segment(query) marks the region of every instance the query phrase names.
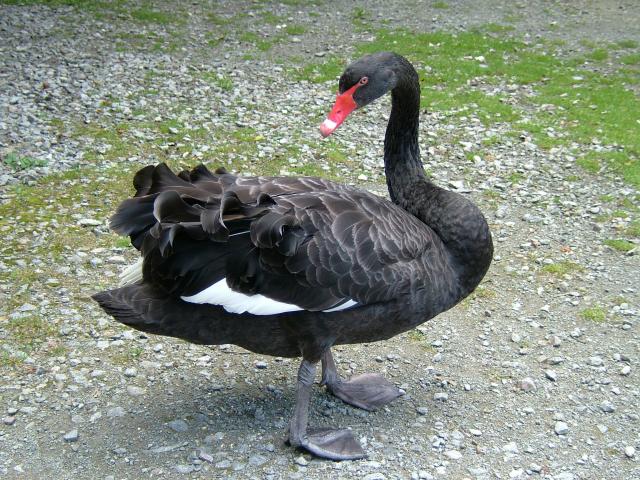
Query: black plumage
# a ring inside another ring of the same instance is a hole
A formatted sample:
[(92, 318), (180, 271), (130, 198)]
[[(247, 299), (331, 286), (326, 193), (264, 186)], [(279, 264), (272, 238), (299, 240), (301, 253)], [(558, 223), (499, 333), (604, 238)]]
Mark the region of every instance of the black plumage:
[[(385, 169), (392, 202), (365, 191), (319, 178), (263, 177), (242, 178), (219, 170), (211, 172), (202, 165), (175, 175), (165, 164), (145, 167), (134, 176), (135, 196), (122, 203), (110, 222), (113, 230), (129, 237), (143, 258), (142, 278), (135, 283), (93, 296), (109, 315), (137, 329), (205, 344), (233, 343), (262, 354), (304, 357), (299, 374), (298, 401), (290, 429), (290, 443), (331, 459), (358, 458), (364, 454), (358, 444), (345, 432), (307, 433), (306, 420), (309, 389), (317, 361), (323, 360), (323, 379), (329, 389), (345, 401), (370, 410), (397, 397), (397, 389), (375, 375), (343, 382), (337, 375), (329, 349), (333, 345), (383, 340), (416, 326), (456, 304), (476, 287), (488, 269), (493, 253), (488, 225), (479, 210), (467, 198), (434, 185), (426, 176), (420, 162), (418, 142), (419, 85), (416, 71), (403, 57), (385, 52), (366, 57), (350, 65), (340, 79), (340, 92), (360, 108), (391, 89), (392, 109), (385, 139)], [(248, 295), (247, 300), (263, 297), (294, 306), (299, 310), (273, 314), (231, 313), (222, 306), (183, 301), (224, 279), (231, 290)], [(323, 134), (332, 133), (337, 123), (325, 121)], [(349, 308), (327, 312), (340, 306)]]

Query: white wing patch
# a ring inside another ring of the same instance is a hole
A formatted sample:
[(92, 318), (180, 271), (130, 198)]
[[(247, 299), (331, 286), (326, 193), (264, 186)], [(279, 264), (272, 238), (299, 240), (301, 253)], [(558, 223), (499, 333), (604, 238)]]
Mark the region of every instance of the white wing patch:
[(296, 305), (273, 300), (260, 294), (248, 295), (234, 291), (227, 286), (226, 277), (202, 291), (191, 296), (182, 296), (181, 299), (191, 303), (207, 303), (217, 305), (221, 305), (227, 312), (241, 314), (246, 312), (256, 315), (272, 315), (287, 312), (304, 310)]
[(137, 282), (142, 280), (143, 276), (142, 271), (143, 259), (144, 258), (140, 257), (137, 262), (131, 265), (126, 268), (121, 272), (120, 277), (119, 287), (123, 287)]
[[(227, 312), (236, 314), (249, 313), (256, 315), (274, 315), (287, 312), (299, 311), (303, 311), (304, 309), (296, 305), (278, 301), (271, 299), (260, 294), (248, 295), (232, 290), (228, 285), (225, 277), (219, 281), (196, 294), (189, 296), (181, 296), (181, 299), (187, 302), (201, 304), (205, 303), (222, 306)], [(333, 312), (350, 308), (358, 303), (350, 299), (346, 303), (322, 312)]]
[(359, 303), (351, 299), (348, 300), (348, 301), (341, 305), (332, 308), (330, 309), (324, 310), (322, 311), (327, 313), (331, 312), (334, 312), (344, 310), (356, 305)]

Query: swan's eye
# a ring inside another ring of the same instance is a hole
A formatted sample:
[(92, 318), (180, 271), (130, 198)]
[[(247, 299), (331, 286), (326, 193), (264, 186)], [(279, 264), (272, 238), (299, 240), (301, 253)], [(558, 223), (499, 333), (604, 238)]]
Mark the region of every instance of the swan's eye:
[(359, 84), (362, 85), (366, 85), (368, 82), (368, 77), (364, 76), (366, 77), (362, 77), (359, 81)]

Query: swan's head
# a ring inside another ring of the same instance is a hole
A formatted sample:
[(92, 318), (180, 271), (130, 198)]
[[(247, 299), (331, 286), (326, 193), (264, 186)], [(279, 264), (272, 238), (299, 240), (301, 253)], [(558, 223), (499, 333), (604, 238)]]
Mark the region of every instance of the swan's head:
[(330, 135), (346, 118), (351, 112), (372, 102), (394, 88), (397, 83), (396, 65), (400, 56), (390, 52), (380, 52), (362, 58), (350, 64), (340, 77), (338, 94), (333, 108), (321, 125), (320, 130), (323, 137)]

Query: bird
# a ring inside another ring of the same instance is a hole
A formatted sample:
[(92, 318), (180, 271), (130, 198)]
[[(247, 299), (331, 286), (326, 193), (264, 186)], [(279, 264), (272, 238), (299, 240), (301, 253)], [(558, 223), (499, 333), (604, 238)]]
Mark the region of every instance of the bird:
[(352, 112), (391, 92), (391, 109), (384, 141), (384, 167), (390, 200), (358, 188), (321, 178), (280, 176), (239, 177), (221, 168), (211, 171), (202, 165), (175, 173), (165, 164), (149, 165), (138, 171), (133, 178), (136, 195), (121, 202), (109, 224), (116, 233), (129, 236), (133, 246), (140, 252), (139, 261), (124, 271), (121, 286), (92, 295), (104, 311), (120, 322), (143, 332), (180, 338), (193, 343), (208, 345), (234, 344), (258, 354), (301, 359), (297, 375), (295, 404), (288, 428), (288, 444), (330, 460), (354, 460), (368, 455), (349, 429), (309, 428), (309, 406), (318, 364), (322, 368), (321, 383), (329, 392), (349, 404), (372, 412), (402, 395), (400, 389), (377, 373), (365, 373), (345, 380), (338, 372), (331, 351), (333, 346), (381, 341), (412, 329), (454, 306), (473, 291), (488, 271), (494, 251), (490, 229), (480, 209), (467, 197), (436, 185), (422, 167), (419, 144), (420, 85), (417, 71), (405, 57), (392, 52), (376, 52), (349, 63), (339, 80), (335, 104), (319, 128), (323, 138), (333, 134)]

